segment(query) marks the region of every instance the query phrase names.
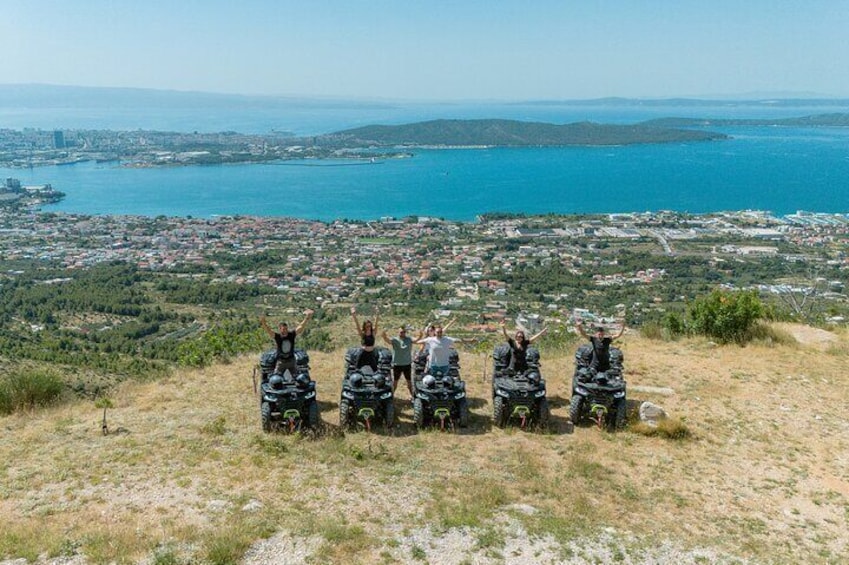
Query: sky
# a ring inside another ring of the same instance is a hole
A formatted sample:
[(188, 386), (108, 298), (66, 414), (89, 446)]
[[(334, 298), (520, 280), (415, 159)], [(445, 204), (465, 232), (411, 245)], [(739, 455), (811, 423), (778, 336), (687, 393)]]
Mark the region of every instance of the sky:
[(614, 96), (643, 98), (794, 95), (849, 97), (849, 0), (303, 0), (0, 0), (0, 83), (126, 87), (247, 94), (403, 100), (505, 100), (582, 99)]

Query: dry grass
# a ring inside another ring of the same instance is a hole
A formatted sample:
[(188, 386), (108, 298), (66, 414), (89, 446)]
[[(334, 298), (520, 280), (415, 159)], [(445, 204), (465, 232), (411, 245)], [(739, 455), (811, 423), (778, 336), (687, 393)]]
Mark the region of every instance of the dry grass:
[(630, 432), (608, 434), (587, 426), (565, 433), (572, 351), (542, 358), (553, 407), (555, 431), (544, 435), (490, 427), (489, 383), (483, 380), (484, 355), (460, 355), (473, 403), (473, 426), (466, 434), (415, 433), (405, 387), (399, 388), (400, 427), (391, 435), (340, 432), (337, 427), (341, 354), (311, 354), (326, 430), (318, 437), (267, 435), (260, 432), (258, 404), (250, 381), (253, 358), (234, 359), (230, 364), (181, 373), (155, 383), (126, 384), (114, 391), (109, 417), (111, 435), (100, 435), (101, 412), (90, 400), (0, 418), (0, 558), (84, 554), (92, 563), (135, 562), (147, 556), (161, 562), (236, 563), (251, 544), (279, 532), (323, 541), (312, 555), (313, 562), (440, 562), (417, 528), (427, 527), (435, 537), (470, 531), (462, 559), (498, 562), (509, 542), (504, 519), (516, 522), (535, 539), (545, 539), (560, 548), (557, 560), (573, 556), (576, 540), (593, 538), (606, 527), (616, 528), (634, 551), (674, 541), (684, 549), (709, 548), (718, 562), (736, 557), (761, 562), (838, 562), (848, 553), (846, 527), (849, 511), (849, 436), (845, 411), (849, 395), (845, 334), (826, 353), (811, 346), (770, 344), (717, 347), (704, 340), (684, 340), (671, 344), (628, 336), (623, 340), (629, 384), (674, 388), (673, 397), (631, 396), (661, 404), (692, 437), (679, 442)]

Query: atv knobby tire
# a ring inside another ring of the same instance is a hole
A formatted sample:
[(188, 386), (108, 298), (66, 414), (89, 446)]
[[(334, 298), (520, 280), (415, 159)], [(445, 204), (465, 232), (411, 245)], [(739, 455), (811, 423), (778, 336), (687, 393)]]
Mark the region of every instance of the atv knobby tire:
[(319, 425), (319, 414), (317, 402), (313, 401), (310, 405), (308, 409), (308, 417), (307, 421), (308, 427), (314, 430), (317, 430)]
[(339, 423), (340, 427), (344, 430), (348, 429), (352, 424), (350, 416), (351, 416), (351, 412), (349, 403), (347, 399), (341, 399), (339, 405)]
[(395, 423), (395, 411), (394, 402), (390, 399), (387, 403), (385, 410), (384, 421), (385, 426), (387, 430), (392, 429)]
[(617, 400), (611, 413), (611, 418), (610, 427), (611, 431), (617, 431), (625, 428), (627, 419), (627, 404), (624, 398)]
[(495, 396), (493, 400), (493, 420), (495, 425), (500, 428), (505, 428), (507, 421), (507, 415), (505, 411), (505, 406), (504, 399), (500, 396)]
[(469, 412), (468, 403), (466, 399), (460, 401), (458, 409), (458, 423), (460, 428), (464, 428), (468, 427), (469, 423)]
[(539, 402), (538, 407), (538, 411), (537, 422), (540, 429), (545, 430), (549, 429), (550, 423), (550, 419), (551, 415), (549, 406), (546, 398), (542, 398)]
[(421, 399), (417, 398), (413, 400), (413, 412), (415, 424), (418, 429), (424, 428), (426, 422), (423, 403)]
[(571, 423), (577, 425), (581, 421), (584, 402), (586, 400), (578, 394), (573, 394), (570, 400), (570, 408), (569, 412)]
[(261, 407), (261, 423), (263, 432), (268, 433), (272, 431), (271, 408), (269, 402), (262, 402)]

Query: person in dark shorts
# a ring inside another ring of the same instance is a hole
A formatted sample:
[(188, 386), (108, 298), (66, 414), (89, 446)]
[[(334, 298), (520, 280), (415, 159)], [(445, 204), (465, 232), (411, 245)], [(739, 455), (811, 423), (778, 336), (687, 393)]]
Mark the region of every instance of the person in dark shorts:
[(264, 315), (260, 317), (260, 323), (263, 328), (275, 342), (277, 355), (276, 373), (282, 374), (288, 369), (292, 377), (296, 376), (296, 362), (294, 352), (296, 335), (302, 333), (308, 321), (312, 318), (314, 311), (310, 309), (305, 311), (305, 318), (294, 330), (290, 330), (287, 323), (281, 321), (278, 326), (278, 331), (276, 332), (270, 327)]
[(412, 383), (412, 355), (413, 341), (407, 334), (406, 327), (402, 325), (399, 328), (398, 337), (389, 338), (385, 330), (382, 334), (382, 338), (392, 349), (393, 354), (392, 358), (393, 378), (393, 393), (397, 387), (399, 379), (403, 375), (406, 381), (406, 384), (411, 397), (413, 396)]
[(527, 365), (526, 356), (528, 347), (539, 338), (546, 333), (547, 327), (542, 329), (539, 333), (527, 339), (523, 330), (517, 330), (515, 333), (515, 339), (509, 336), (506, 329), (506, 323), (503, 319), (500, 325), (504, 336), (511, 350), (510, 363), (510, 368), (517, 373), (524, 373), (527, 369)]
[(623, 317), (619, 332), (615, 335), (606, 336), (604, 326), (596, 326), (594, 330), (595, 334), (591, 337), (585, 332), (582, 321), (579, 317), (576, 321), (576, 329), (581, 336), (589, 340), (593, 348), (593, 353), (590, 368), (598, 372), (603, 372), (609, 370), (609, 349), (612, 342), (622, 336), (625, 330), (625, 322)]
[(356, 306), (351, 306), (351, 313), (355, 327), (361, 339), (361, 347), (362, 351), (358, 360), (357, 369), (369, 365), (375, 373), (377, 370), (377, 358), (375, 352), (375, 337), (378, 330), (379, 316), (379, 309), (376, 311), (374, 324), (369, 320), (365, 320), (360, 326), (356, 314)]

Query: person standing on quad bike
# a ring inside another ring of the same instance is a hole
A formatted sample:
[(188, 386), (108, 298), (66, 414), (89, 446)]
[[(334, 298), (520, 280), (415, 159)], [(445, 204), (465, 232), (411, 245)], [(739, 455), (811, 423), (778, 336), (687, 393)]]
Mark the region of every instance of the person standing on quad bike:
[(625, 320), (622, 318), (619, 332), (615, 335), (609, 336), (605, 336), (605, 328), (601, 326), (595, 326), (595, 335), (591, 337), (585, 332), (582, 319), (577, 317), (576, 322), (576, 329), (581, 336), (589, 340), (593, 348), (593, 354), (590, 366), (595, 372), (603, 372), (608, 370), (610, 359), (609, 352), (610, 344), (624, 334), (625, 328)]
[(506, 323), (503, 318), (500, 324), (502, 331), (507, 343), (511, 350), (510, 365), (510, 369), (517, 373), (524, 373), (527, 369), (527, 365), (526, 356), (528, 347), (547, 332), (547, 327), (545, 327), (538, 333), (526, 340), (524, 331), (520, 330), (515, 331), (515, 340), (509, 336), (506, 327)]
[(397, 337), (389, 338), (386, 331), (382, 331), (382, 338), (392, 349), (393, 391), (394, 393), (401, 375), (405, 377), (407, 387), (411, 397), (413, 396), (412, 383), (412, 350), (413, 340), (407, 335), (405, 325), (399, 326), (399, 333)]
[(428, 369), (433, 373), (447, 373), (450, 365), (450, 351), (453, 347), (454, 343), (464, 343), (462, 339), (444, 336), (442, 326), (438, 324), (434, 324), (435, 335), (418, 339), (414, 343), (422, 344), (426, 345), (428, 352)]
[[(418, 340), (420, 340), (422, 336), (427, 337), (435, 337), (436, 333), (436, 326), (440, 324), (437, 323), (430, 323), (426, 325), (424, 330), (419, 335), (418, 339), (413, 343), (421, 343), (421, 346), (419, 350), (421, 352), (425, 351), (428, 345)], [(456, 320), (456, 318), (452, 319), (442, 327), (443, 331), (447, 331)]]
[(267, 322), (266, 315), (260, 317), (260, 324), (274, 341), (276, 345), (277, 361), (275, 369), (276, 373), (282, 374), (288, 369), (293, 378), (295, 377), (297, 368), (294, 352), (296, 335), (302, 333), (307, 323), (312, 317), (315, 312), (311, 309), (305, 310), (305, 319), (292, 331), (290, 331), (287, 322), (281, 322), (279, 323), (277, 332), (273, 331)]
[(376, 311), (374, 324), (369, 320), (365, 320), (360, 327), (356, 314), (356, 306), (351, 306), (351, 314), (355, 327), (360, 337), (362, 350), (357, 363), (357, 369), (367, 365), (371, 367), (375, 373), (377, 370), (377, 358), (375, 354), (375, 337), (378, 330), (379, 316), (379, 307)]

